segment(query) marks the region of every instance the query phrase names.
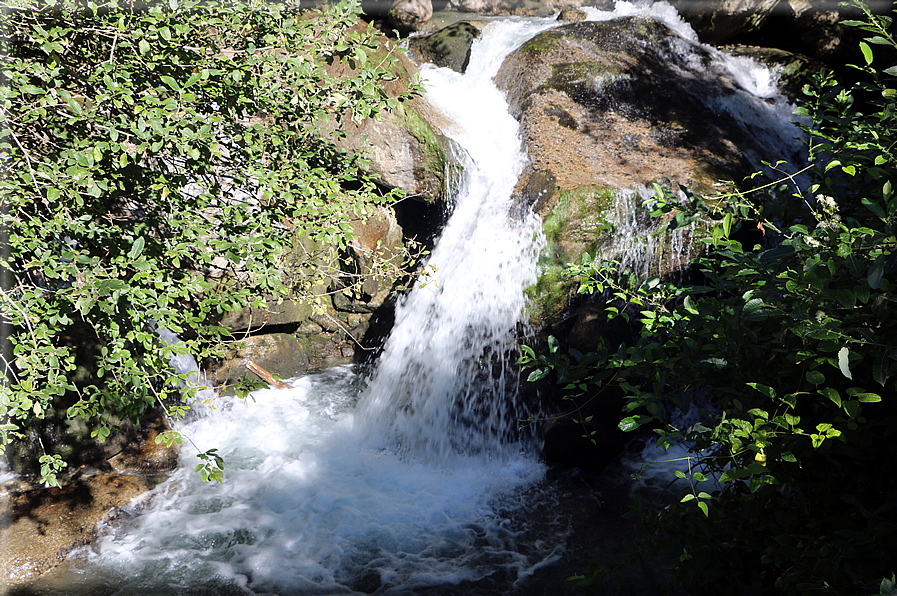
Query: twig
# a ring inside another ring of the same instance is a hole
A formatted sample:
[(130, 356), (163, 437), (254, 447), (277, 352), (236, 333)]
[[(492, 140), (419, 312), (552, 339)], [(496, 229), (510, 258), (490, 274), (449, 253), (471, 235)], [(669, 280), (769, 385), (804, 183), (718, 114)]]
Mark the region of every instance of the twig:
[(275, 378), (272, 374), (253, 362), (246, 360), (246, 367), (268, 383), (271, 386), (278, 389), (289, 389), (290, 386)]

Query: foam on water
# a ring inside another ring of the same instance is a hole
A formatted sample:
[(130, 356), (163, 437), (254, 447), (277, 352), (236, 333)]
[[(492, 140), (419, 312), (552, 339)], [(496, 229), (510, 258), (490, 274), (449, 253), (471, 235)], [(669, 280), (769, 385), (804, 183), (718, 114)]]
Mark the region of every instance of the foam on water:
[(396, 590), (478, 579), (498, 565), (525, 570), (539, 561), (522, 560), (511, 548), (514, 532), (495, 510), (497, 501), (541, 477), (542, 469), (525, 456), (500, 462), (455, 460), (438, 467), (399, 459), (388, 453), (368, 448), (353, 427), (359, 380), (348, 367), (294, 380), (290, 390), (265, 390), (254, 393), (254, 404), (224, 397), (217, 413), (190, 425), (189, 434), (200, 450), (217, 445), (227, 464), (225, 485), (202, 483), (191, 468), (199, 461), (188, 455), (180, 471), (155, 494), (152, 510), (106, 536), (89, 555), (92, 565), (105, 569), (106, 577), (127, 586), (126, 594), (163, 593), (174, 587), (216, 584), (245, 588), (253, 593), (290, 593), (325, 594), (350, 592), (353, 584), (372, 574)]
[[(523, 288), (534, 280), (536, 256), (541, 246), (536, 217), (508, 218), (511, 191), (525, 163), (516, 124), (491, 80), (507, 53), (540, 30), (560, 24), (550, 19), (509, 19), (491, 24), (475, 44), (466, 76), (444, 69), (424, 68), (429, 99), (456, 121), (445, 131), (468, 151), (469, 159), (453, 213), (430, 258), (428, 273), (397, 309), (396, 324), (370, 383), (347, 367), (290, 380), (291, 389), (255, 391), (245, 403), (236, 398), (219, 398), (216, 410), (182, 428), (199, 452), (216, 447), (225, 460), (225, 484), (203, 483), (193, 469), (199, 461), (192, 446), (183, 448), (181, 469), (155, 491), (151, 505), (75, 555), (76, 574), (67, 590), (80, 594), (348, 594), (366, 592), (401, 594), (499, 575), (519, 584), (561, 556), (567, 525), (558, 523), (557, 534), (526, 537), (525, 517), (512, 514), (534, 498), (531, 489), (544, 478), (545, 470), (527, 440), (513, 432), (524, 411), (515, 398), (515, 375), (510, 365), (512, 336), (526, 304)], [(603, 20), (636, 12), (674, 23), (692, 40), (694, 34), (665, 2), (648, 7), (622, 2), (613, 14), (589, 10), (590, 18)]]

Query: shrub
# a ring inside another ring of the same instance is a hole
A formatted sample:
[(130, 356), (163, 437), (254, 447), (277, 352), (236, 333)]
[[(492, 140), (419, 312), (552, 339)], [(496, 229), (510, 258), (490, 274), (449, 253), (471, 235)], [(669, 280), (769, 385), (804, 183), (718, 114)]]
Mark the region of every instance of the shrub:
[[(182, 413), (192, 398), (179, 396), (182, 379), (167, 367), (172, 356), (190, 353), (201, 359), (213, 354), (228, 332), (214, 323), (223, 313), (251, 305), (258, 308), (287, 296), (318, 300), (315, 288), (325, 277), (313, 255), (290, 263), (305, 274), (282, 276), (283, 256), (305, 236), (316, 245), (345, 248), (353, 237), (350, 222), (397, 198), (382, 193), (361, 172), (358, 159), (337, 149), (322, 132), (325, 122), (374, 117), (396, 104), (382, 89), (394, 56), (381, 48), (372, 28), (358, 27), (358, 3), (344, 2), (319, 12), (299, 12), (298, 3), (171, 0), (164, 2), (19, 1), (0, 15), (3, 86), (0, 91), (4, 120), (0, 134), (0, 150), (8, 172), (2, 180), (0, 319), (7, 344), (1, 359), (6, 378), (0, 388), (0, 449), (62, 403), (68, 403), (67, 415), (97, 421), (93, 436), (107, 437), (116, 417), (134, 419), (155, 403), (165, 403), (170, 414)], [(64, 464), (57, 454), (42, 455), (44, 481), (55, 484), (55, 474)], [(346, 63), (353, 76), (337, 78), (328, 74), (328, 64)], [(164, 328), (183, 337), (183, 342), (160, 343), (155, 328)], [(78, 347), (93, 346), (87, 362), (75, 362)]]
[[(704, 232), (709, 252), (694, 261), (695, 283), (677, 286), (654, 277), (644, 281), (618, 273), (613, 264), (586, 260), (568, 271), (580, 279), (580, 292), (599, 295), (610, 317), (630, 321), (637, 337), (628, 345), (602, 347), (598, 354), (560, 353), (540, 356), (524, 351), (534, 380), (553, 373), (572, 399), (588, 398), (612, 384), (627, 394), (622, 430), (651, 429), (662, 448), (680, 443), (692, 453), (676, 476), (687, 480), (689, 488), (678, 501), (658, 511), (642, 509), (643, 547), (668, 562), (689, 593), (719, 594), (757, 585), (783, 593), (871, 593), (897, 562), (897, 481), (893, 471), (897, 445), (895, 273), (897, 269), (897, 197), (892, 184), (897, 178), (896, 68), (876, 68), (873, 46), (897, 47), (888, 30), (892, 20), (863, 8), (866, 20), (846, 23), (872, 33), (860, 46), (864, 63), (857, 66), (865, 81), (848, 88), (824, 73), (807, 86), (800, 112), (813, 120), (807, 127), (811, 182), (802, 187), (797, 175), (710, 202), (690, 194), (687, 205), (661, 189), (650, 205), (654, 215), (668, 215), (670, 228), (696, 221), (713, 224)], [(779, 184), (791, 195), (785, 202), (755, 200)], [(766, 236), (762, 245), (737, 240), (750, 227)], [(698, 413), (686, 427), (676, 426), (673, 411)], [(595, 574), (578, 579), (583, 584), (597, 579)], [(780, 173), (782, 164), (766, 164)]]

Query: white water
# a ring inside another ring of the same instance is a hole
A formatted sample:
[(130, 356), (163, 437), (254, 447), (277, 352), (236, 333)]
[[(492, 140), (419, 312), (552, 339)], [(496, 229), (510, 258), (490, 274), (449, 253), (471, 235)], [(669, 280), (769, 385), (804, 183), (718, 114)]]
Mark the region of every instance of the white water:
[(429, 274), (396, 310), (396, 324), (359, 409), (361, 426), (372, 440), (418, 459), (439, 462), (461, 453), (505, 456), (512, 431), (526, 414), (515, 407), (507, 364), (511, 335), (525, 308), (524, 288), (535, 283), (540, 227), (534, 215), (517, 222), (508, 219), (511, 193), (525, 163), (516, 120), (508, 113), (506, 100), (491, 81), (509, 51), (553, 22), (519, 20), (493, 25), (492, 36), (484, 33), (464, 76), (448, 69), (425, 68), (421, 75), (427, 80), (428, 98), (457, 124), (446, 132), (468, 151), (467, 175), (457, 205), (428, 262)]
[(520, 544), (520, 530), (507, 515), (524, 499), (524, 490), (545, 475), (531, 444), (514, 435), (521, 411), (514, 403), (514, 378), (507, 366), (515, 328), (525, 306), (523, 289), (535, 281), (539, 237), (537, 219), (509, 220), (510, 194), (525, 161), (515, 122), (491, 80), (504, 56), (537, 30), (554, 25), (550, 19), (503, 22), (476, 47), (466, 77), (442, 68), (424, 71), (429, 98), (460, 124), (446, 132), (470, 152), (465, 178), (452, 215), (429, 260), (428, 274), (397, 309), (396, 324), (369, 385), (347, 368), (292, 380), (293, 389), (256, 391), (246, 405), (235, 398), (220, 398), (218, 410), (183, 429), (200, 450), (217, 447), (226, 461), (224, 485), (202, 483), (192, 468), (197, 463), (184, 448), (184, 466), (157, 491), (150, 509), (99, 540), (95, 548), (78, 553), (90, 567), (76, 582), (81, 593), (115, 586), (108, 594), (156, 594), (200, 592), (260, 594), (337, 594), (377, 588), (392, 594), (476, 580), (499, 572), (510, 584), (527, 579), (536, 569), (557, 559), (561, 547), (549, 539)]
[[(430, 99), (459, 123), (447, 132), (469, 151), (470, 159), (455, 209), (433, 252), (426, 277), (398, 308), (395, 328), (370, 382), (344, 367), (290, 381), (293, 389), (256, 391), (245, 404), (236, 398), (221, 398), (216, 411), (183, 429), (200, 450), (218, 448), (227, 465), (224, 485), (202, 483), (192, 468), (197, 462), (185, 447), (183, 467), (156, 491), (151, 507), (126, 523), (111, 529), (95, 545), (76, 554), (75, 568), (83, 570), (64, 589), (78, 594), (348, 594), (374, 591), (387, 594), (425, 593), (427, 589), (495, 576), (504, 578), (502, 586), (521, 587), (537, 570), (558, 560), (564, 551), (562, 531), (531, 537), (515, 512), (527, 504), (545, 471), (527, 440), (513, 432), (525, 410), (514, 401), (514, 377), (507, 365), (511, 338), (525, 303), (522, 289), (535, 279), (535, 262), (540, 243), (536, 219), (508, 220), (510, 194), (524, 161), (515, 123), (491, 79), (506, 54), (538, 31), (558, 24), (551, 20), (529, 19), (494, 22), (476, 44), (466, 76), (434, 67), (423, 72)], [(657, 4), (665, 20), (676, 21), (675, 12)], [(646, 10), (621, 2), (619, 12)], [(592, 18), (607, 19), (620, 14), (592, 13)]]

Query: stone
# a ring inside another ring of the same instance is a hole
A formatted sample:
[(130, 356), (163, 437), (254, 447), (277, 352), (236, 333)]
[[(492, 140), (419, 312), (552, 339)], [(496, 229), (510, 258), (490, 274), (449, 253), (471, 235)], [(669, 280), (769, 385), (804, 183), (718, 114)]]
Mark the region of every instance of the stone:
[(224, 315), (219, 322), (220, 325), (227, 327), (236, 335), (246, 332), (257, 332), (266, 327), (276, 327), (286, 325), (300, 324), (308, 319), (312, 314), (313, 306), (305, 302), (288, 300), (284, 300), (278, 303), (273, 303), (264, 309), (252, 307), (247, 307), (238, 311), (233, 311)]
[(464, 74), (468, 65), (473, 41), (479, 37), (483, 22), (458, 22), (430, 34), (411, 37), (408, 41), (410, 53), (419, 61), (428, 62), (440, 67), (446, 67)]
[(227, 346), (228, 357), (210, 368), (207, 373), (209, 379), (216, 387), (220, 387), (225, 393), (230, 392), (235, 384), (244, 377), (258, 381), (258, 377), (247, 368), (246, 361), (252, 361), (275, 376), (284, 379), (300, 375), (308, 371), (310, 358), (305, 347), (293, 336), (282, 333), (269, 334), (249, 337), (237, 340)]
[(156, 411), (154, 416), (145, 418), (139, 428), (137, 438), (109, 460), (110, 465), (115, 472), (126, 474), (149, 476), (159, 476), (177, 469), (179, 462), (179, 453), (176, 445), (169, 446), (163, 441), (156, 441), (159, 434), (171, 430), (164, 416), (160, 411)]
[(407, 33), (415, 30), (422, 24), (429, 20), (433, 14), (433, 8), (431, 0), (395, 0), (388, 14), (389, 18), (391, 24), (402, 33)]
[(703, 42), (714, 44), (722, 43), (736, 36), (759, 31), (775, 8), (779, 5), (779, 0), (670, 0), (672, 4), (683, 18), (690, 24)]
[[(583, 22), (564, 25), (538, 34), (508, 56), (494, 79), (507, 96), (511, 113), (518, 119), (530, 166), (518, 183), (517, 200), (533, 206), (541, 217), (548, 244), (540, 265), (542, 275), (533, 293), (547, 301), (533, 309), (538, 319), (549, 320), (567, 306), (576, 288), (557, 271), (586, 254), (621, 259), (640, 276), (667, 275), (687, 265), (693, 249), (686, 230), (679, 237), (660, 241), (650, 233), (659, 225), (640, 204), (653, 196), (653, 183), (678, 192), (680, 184), (700, 194), (721, 192), (718, 180), (739, 180), (760, 166), (760, 159), (784, 159), (795, 165), (803, 161), (803, 148), (771, 113), (769, 101), (749, 95), (711, 50), (680, 36), (659, 21), (635, 16), (604, 22)], [(790, 115), (790, 109), (779, 99), (783, 114)]]
[(63, 562), (72, 550), (90, 544), (97, 536), (101, 523), (112, 521), (118, 512), (117, 508), (150, 490), (158, 482), (155, 478), (108, 473), (88, 478), (82, 478), (62, 488), (45, 488), (16, 493), (0, 493), (0, 575), (0, 593), (7, 593), (7, 589), (33, 579), (43, 572)]
[[(498, 15), (535, 16), (547, 17), (566, 9), (577, 8), (582, 4), (581, 0), (451, 0), (449, 8), (457, 11)], [(603, 5), (609, 4), (608, 0), (597, 0)]]
[(561, 11), (558, 16), (558, 21), (571, 22), (580, 22), (586, 20), (587, 15), (584, 11), (577, 9), (569, 8)]

